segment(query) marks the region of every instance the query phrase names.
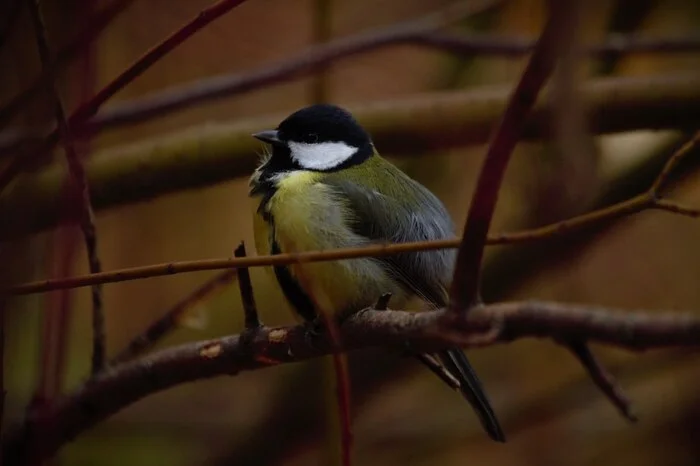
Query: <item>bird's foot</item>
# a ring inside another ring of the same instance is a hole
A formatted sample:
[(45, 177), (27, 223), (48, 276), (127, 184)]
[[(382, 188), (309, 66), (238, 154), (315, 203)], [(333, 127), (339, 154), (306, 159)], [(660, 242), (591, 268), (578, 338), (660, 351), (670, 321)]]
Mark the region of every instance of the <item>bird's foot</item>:
[(316, 344), (319, 340), (323, 333), (325, 329), (325, 323), (321, 317), (316, 317), (314, 320), (304, 321), (304, 339), (308, 346), (313, 348), (317, 348)]

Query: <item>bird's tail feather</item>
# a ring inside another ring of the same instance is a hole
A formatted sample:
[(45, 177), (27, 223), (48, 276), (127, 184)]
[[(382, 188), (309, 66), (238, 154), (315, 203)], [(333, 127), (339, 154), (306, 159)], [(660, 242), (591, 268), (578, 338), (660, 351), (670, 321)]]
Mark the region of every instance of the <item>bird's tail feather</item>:
[(466, 398), (478, 415), (483, 426), (492, 439), (499, 442), (505, 442), (505, 436), (494, 412), (478, 378), (475, 372), (463, 351), (459, 347), (447, 350), (441, 351), (436, 354), (447, 371), (455, 377), (460, 383), (460, 393)]

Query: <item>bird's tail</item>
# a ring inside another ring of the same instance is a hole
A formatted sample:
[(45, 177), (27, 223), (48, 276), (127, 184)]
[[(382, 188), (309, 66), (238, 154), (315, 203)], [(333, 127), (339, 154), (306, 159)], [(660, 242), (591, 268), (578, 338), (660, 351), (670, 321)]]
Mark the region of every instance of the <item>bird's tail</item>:
[(463, 351), (459, 347), (441, 351), (436, 354), (446, 370), (460, 382), (460, 393), (466, 398), (478, 415), (484, 428), (492, 439), (499, 442), (505, 442), (505, 436), (487, 397), (475, 372)]

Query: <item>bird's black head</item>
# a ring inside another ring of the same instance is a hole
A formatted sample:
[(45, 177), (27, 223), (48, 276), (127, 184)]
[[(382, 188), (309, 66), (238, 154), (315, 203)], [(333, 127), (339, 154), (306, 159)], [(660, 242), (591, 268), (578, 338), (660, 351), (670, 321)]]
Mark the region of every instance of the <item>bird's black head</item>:
[[(372, 142), (368, 134), (349, 112), (337, 106), (328, 104), (317, 104), (296, 111), (281, 122), (275, 130), (263, 131), (252, 136), (271, 145), (273, 150), (270, 162), (278, 165), (282, 168), (321, 171), (334, 171), (361, 163), (373, 154)], [(289, 167), (283, 166), (289, 163)]]

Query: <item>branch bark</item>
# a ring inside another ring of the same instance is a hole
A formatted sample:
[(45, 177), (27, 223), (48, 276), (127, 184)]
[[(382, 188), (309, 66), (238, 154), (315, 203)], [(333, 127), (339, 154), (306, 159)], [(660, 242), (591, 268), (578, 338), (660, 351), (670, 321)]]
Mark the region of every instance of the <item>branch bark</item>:
[[(280, 254), (248, 258), (242, 257), (172, 263), (158, 264), (74, 277), (43, 280), (18, 285), (8, 290), (11, 295), (18, 295), (99, 284), (196, 271), (232, 268), (243, 269), (254, 266), (286, 265), (307, 262), (328, 261), (353, 258), (389, 256), (400, 253), (461, 247), (466, 239), (466, 235), (462, 238), (442, 240), (373, 245), (364, 247), (314, 251)], [(547, 239), (583, 229), (597, 226), (606, 221), (619, 218), (648, 209), (664, 210), (672, 213), (694, 217), (700, 216), (700, 209), (686, 207), (669, 200), (661, 198), (661, 190), (666, 185), (674, 170), (683, 160), (700, 142), (700, 130), (670, 157), (649, 189), (644, 193), (627, 200), (608, 207), (549, 225), (526, 231), (487, 237), (481, 248), (489, 244), (508, 244)]]
[[(187, 344), (161, 351), (136, 361), (110, 368), (61, 400), (29, 416), (24, 424), (9, 432), (2, 453), (5, 464), (34, 464), (52, 455), (64, 444), (85, 430), (141, 398), (182, 383), (223, 375), (234, 375), (242, 371), (315, 358), (332, 353), (334, 344), (324, 335), (310, 345), (304, 326), (274, 328), (263, 328), (243, 344), (239, 335)], [(700, 317), (690, 314), (647, 312), (621, 312), (580, 305), (539, 302), (515, 302), (486, 305), (474, 308), (464, 320), (446, 310), (416, 313), (400, 311), (362, 311), (347, 319), (340, 328), (343, 351), (373, 346), (392, 347), (410, 342), (417, 351), (431, 351), (451, 345), (469, 346), (475, 344), (475, 337), (488, 335), (492, 344), (527, 337), (550, 337), (570, 341), (596, 341), (632, 350), (679, 346), (700, 346)], [(476, 338), (481, 345), (484, 338)]]
[[(282, 114), (244, 122), (224, 122), (193, 127), (164, 136), (96, 153), (85, 165), (94, 208), (99, 209), (143, 200), (174, 191), (202, 187), (252, 173), (257, 159), (255, 153), (259, 146), (249, 135), (262, 127), (275, 126), (282, 118)], [(458, 92), (434, 93), (406, 99), (351, 106), (353, 112), (373, 136), (382, 153), (406, 156), (431, 150), (451, 148), (486, 142), (493, 124), (500, 118), (510, 92), (509, 87), (497, 86)], [(640, 129), (685, 128), (700, 125), (700, 74), (592, 80), (583, 86), (584, 99), (590, 111), (591, 132), (599, 134)], [(59, 222), (60, 183), (64, 175), (60, 166), (54, 165), (34, 175), (17, 180), (0, 199), (0, 241), (54, 226)], [(549, 134), (551, 108), (544, 97), (535, 104), (522, 136), (528, 139), (545, 137)]]

